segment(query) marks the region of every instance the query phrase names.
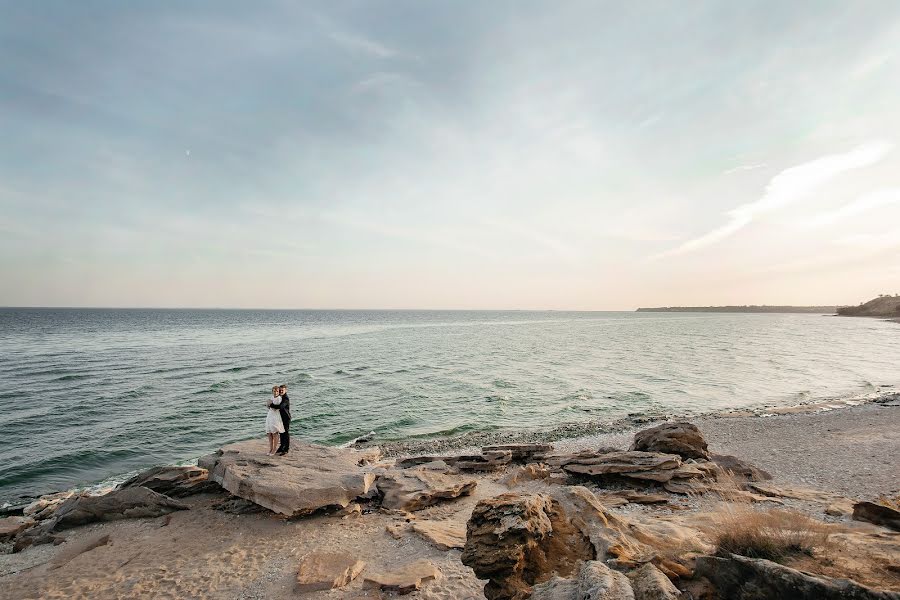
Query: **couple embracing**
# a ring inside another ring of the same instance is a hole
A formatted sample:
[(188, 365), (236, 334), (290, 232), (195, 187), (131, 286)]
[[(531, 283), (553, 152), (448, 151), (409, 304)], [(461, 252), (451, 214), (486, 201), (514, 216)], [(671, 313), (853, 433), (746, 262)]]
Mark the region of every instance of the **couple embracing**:
[(289, 428), (291, 419), (290, 402), (287, 392), (287, 386), (283, 384), (272, 388), (272, 397), (267, 400), (268, 412), (265, 427), (269, 442), (269, 451), (266, 456), (278, 455), (283, 456), (288, 453), (290, 444)]

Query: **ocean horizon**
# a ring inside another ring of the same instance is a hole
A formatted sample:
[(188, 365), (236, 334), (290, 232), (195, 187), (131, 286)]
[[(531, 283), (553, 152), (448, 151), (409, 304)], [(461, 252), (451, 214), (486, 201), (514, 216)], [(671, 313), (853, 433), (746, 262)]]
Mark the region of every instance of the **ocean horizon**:
[(514, 428), (533, 429), (646, 414), (686, 415), (859, 396), (900, 385), (896, 360), (900, 344), (897, 325), (873, 319), (823, 318), (818, 314), (662, 313), (612, 311), (271, 309), (81, 308), (0, 308), (0, 504), (16, 504), (48, 492), (94, 485), (149, 466), (190, 461), (229, 442), (263, 435), (264, 404), (272, 384), (288, 384), (294, 415), (292, 435), (318, 443), (338, 446), (373, 431), (382, 442)]

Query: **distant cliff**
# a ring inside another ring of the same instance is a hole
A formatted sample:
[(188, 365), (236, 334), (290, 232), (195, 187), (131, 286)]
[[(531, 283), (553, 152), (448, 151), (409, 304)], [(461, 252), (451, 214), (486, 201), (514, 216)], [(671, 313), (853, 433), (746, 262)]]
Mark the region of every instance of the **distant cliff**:
[(837, 311), (837, 306), (781, 306), (759, 305), (743, 305), (741, 306), (665, 307), (645, 308), (647, 307), (638, 308), (636, 312), (707, 312), (730, 313), (801, 313), (824, 314), (833, 314)]
[(884, 317), (900, 318), (900, 295), (891, 296), (885, 295), (873, 299), (857, 306), (842, 307), (837, 310), (838, 315), (847, 316)]

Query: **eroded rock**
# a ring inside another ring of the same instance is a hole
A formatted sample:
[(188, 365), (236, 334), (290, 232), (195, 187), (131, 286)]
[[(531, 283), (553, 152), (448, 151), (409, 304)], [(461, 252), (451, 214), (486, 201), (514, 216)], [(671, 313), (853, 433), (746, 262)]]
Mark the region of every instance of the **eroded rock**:
[(635, 600), (677, 600), (681, 597), (681, 593), (661, 570), (651, 563), (647, 563), (629, 575), (632, 585)]
[(599, 561), (585, 561), (580, 567), (575, 577), (568, 579), (556, 577), (549, 581), (534, 586), (531, 600), (635, 600), (629, 580), (624, 574), (610, 569), (603, 563)]
[(426, 560), (420, 560), (391, 571), (368, 573), (364, 578), (364, 586), (377, 588), (386, 592), (400, 594), (408, 594), (421, 588), (428, 581), (439, 581), (441, 577), (441, 572), (434, 564)]
[(858, 502), (853, 507), (852, 518), (856, 520), (864, 521), (889, 528), (900, 532), (900, 512), (894, 509), (884, 505), (870, 502)]
[(763, 559), (754, 559), (732, 554), (728, 557), (702, 556), (696, 559), (696, 574), (710, 580), (722, 597), (731, 600), (756, 600), (777, 599), (806, 600), (900, 600), (900, 593), (872, 589), (850, 580), (815, 576)]
[(478, 578), (489, 580), (484, 589), (487, 600), (516, 600), (528, 597), (533, 585), (547, 580), (555, 575), (570, 575), (579, 561), (594, 559), (595, 553), (590, 541), (579, 529), (572, 524), (557, 501), (544, 494), (529, 496), (511, 493), (483, 500), (477, 504), (467, 525), (467, 537), (462, 556), (462, 563), (472, 568)]
[(200, 459), (199, 465), (209, 471), (209, 477), (231, 493), (278, 513), (292, 517), (306, 515), (325, 508), (343, 508), (372, 489), (376, 475), (360, 466), (377, 457), (377, 449), (362, 451), (322, 446), (294, 441), (289, 455), (271, 457), (265, 456), (266, 446), (263, 440), (252, 440), (225, 446), (216, 453)]
[(60, 506), (52, 520), (52, 529), (61, 530), (100, 521), (110, 521), (123, 519), (156, 517), (189, 508), (183, 503), (143, 487), (136, 487), (112, 491), (102, 496), (79, 496), (70, 498)]
[(710, 460), (724, 471), (732, 476), (737, 481), (742, 483), (747, 482), (758, 482), (771, 480), (772, 476), (766, 471), (744, 460), (734, 456), (726, 455), (711, 454)]
[(349, 554), (329, 552), (313, 552), (304, 556), (299, 563), (296, 579), (296, 590), (300, 592), (308, 592), (345, 587), (360, 574), (365, 567), (366, 563)]
[(632, 450), (670, 454), (676, 454), (684, 458), (705, 459), (709, 458), (708, 446), (699, 429), (693, 424), (686, 422), (669, 422), (636, 433), (631, 448)]
[(8, 541), (24, 530), (34, 525), (36, 521), (30, 517), (20, 516), (12, 516), (0, 519), (0, 541)]
[(510, 451), (512, 460), (516, 462), (531, 462), (538, 456), (553, 450), (553, 446), (549, 444), (537, 443), (525, 443), (521, 444), (504, 444), (487, 446), (482, 448), (483, 453), (499, 451), (503, 452)]
[(578, 454), (567, 460), (562, 461), (561, 467), (565, 472), (596, 477), (611, 476), (616, 476), (661, 482), (666, 482), (672, 479), (676, 471), (683, 463), (678, 455), (639, 451), (625, 451), (593, 455)]
[(29, 504), (23, 509), (23, 515), (39, 521), (45, 520), (53, 516), (53, 515), (62, 503), (76, 495), (75, 491), (65, 491), (42, 496)]
[(221, 488), (218, 484), (208, 479), (208, 470), (199, 467), (189, 466), (162, 466), (152, 468), (142, 472), (126, 481), (119, 486), (121, 489), (141, 486), (174, 498), (180, 498), (208, 491), (215, 491)]
[(384, 494), (382, 506), (387, 509), (411, 512), (448, 500), (470, 494), (478, 484), (475, 480), (430, 470), (420, 467), (400, 470), (388, 470), (379, 472), (376, 485), (379, 491)]

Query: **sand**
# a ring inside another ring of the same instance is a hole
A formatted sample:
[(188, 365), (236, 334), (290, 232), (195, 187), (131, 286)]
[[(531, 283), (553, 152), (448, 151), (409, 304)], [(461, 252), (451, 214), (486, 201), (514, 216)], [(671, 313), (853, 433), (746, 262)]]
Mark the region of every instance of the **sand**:
[[(16, 554), (0, 555), (0, 599), (154, 598), (281, 599), (298, 597), (292, 586), (300, 557), (311, 550), (346, 552), (367, 562), (367, 570), (389, 569), (424, 558), (433, 562), (443, 573), (443, 579), (407, 597), (416, 599), (482, 598), (482, 583), (460, 562), (460, 550), (440, 550), (414, 532), (405, 531), (399, 541), (386, 532), (388, 524), (409, 528), (403, 518), (382, 512), (344, 518), (326, 514), (289, 522), (269, 512), (236, 516), (211, 509), (219, 495), (201, 495), (186, 499), (193, 509), (157, 519), (134, 520), (88, 526), (68, 532), (68, 541), (60, 546), (38, 546)], [(897, 457), (900, 453), (900, 407), (885, 405), (869, 405), (826, 412), (760, 417), (705, 418), (697, 420), (714, 451), (743, 457), (772, 472), (778, 482), (804, 484), (862, 499), (896, 492), (900, 488)], [(416, 519), (466, 521), (477, 500), (506, 492), (496, 474), (479, 476), (475, 495), (417, 512)], [(560, 442), (557, 447), (628, 446), (632, 431), (619, 431)], [(378, 598), (362, 588), (365, 572), (344, 590), (313, 592), (304, 598)], [(72, 557), (73, 551), (108, 534), (109, 542)]]

